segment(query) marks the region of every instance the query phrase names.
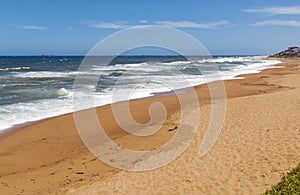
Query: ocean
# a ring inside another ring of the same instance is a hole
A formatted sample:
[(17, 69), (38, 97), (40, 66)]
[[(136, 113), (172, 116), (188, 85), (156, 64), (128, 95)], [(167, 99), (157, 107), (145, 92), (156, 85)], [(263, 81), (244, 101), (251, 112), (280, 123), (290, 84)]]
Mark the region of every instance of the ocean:
[[(93, 65), (92, 71), (77, 71), (84, 57), (82, 56), (1, 56), (0, 62), (0, 131), (12, 128), (18, 125), (72, 112), (74, 112), (72, 102), (74, 79), (78, 74), (85, 75), (87, 79), (92, 76), (99, 76), (99, 80), (97, 86), (92, 86), (96, 97), (95, 106), (98, 106), (112, 103), (117, 100), (113, 96), (114, 91), (120, 91), (126, 93), (130, 93), (130, 99), (133, 99), (152, 96), (156, 93), (169, 91), (173, 89), (178, 89), (182, 88), (178, 74), (180, 74), (193, 86), (216, 80), (221, 80), (234, 79), (238, 75), (248, 73), (256, 73), (264, 69), (273, 67), (281, 61), (273, 60), (262, 60), (261, 56), (225, 56), (203, 57), (193, 57), (189, 60), (180, 56), (120, 56), (116, 58), (108, 65), (101, 63), (101, 56), (98, 64)], [(218, 65), (219, 72), (209, 68), (214, 65)], [(163, 80), (173, 83), (171, 88), (164, 83)], [(203, 72), (207, 73), (204, 80)], [(84, 96), (84, 90), (81, 95)]]

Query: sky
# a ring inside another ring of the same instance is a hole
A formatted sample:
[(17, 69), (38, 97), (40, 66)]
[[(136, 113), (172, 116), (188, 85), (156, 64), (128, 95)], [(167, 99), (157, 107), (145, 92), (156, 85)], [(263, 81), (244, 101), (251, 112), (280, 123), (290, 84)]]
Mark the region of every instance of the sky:
[(178, 29), (192, 36), (202, 43), (212, 55), (266, 55), (278, 52), (292, 45), (300, 45), (300, 0), (253, 0), (249, 1), (241, 0), (187, 0), (183, 1), (171, 0), (154, 0), (150, 1), (134, 0), (119, 1), (113, 0), (106, 1), (100, 0), (47, 0), (1, 0), (0, 13), (0, 55), (86, 55), (93, 46), (106, 37), (123, 29), (143, 25), (161, 25)]

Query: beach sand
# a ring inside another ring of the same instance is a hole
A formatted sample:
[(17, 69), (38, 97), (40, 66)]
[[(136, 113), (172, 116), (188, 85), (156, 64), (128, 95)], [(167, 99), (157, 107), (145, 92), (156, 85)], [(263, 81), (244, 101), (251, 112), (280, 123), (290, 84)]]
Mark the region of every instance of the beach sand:
[[(73, 115), (69, 114), (48, 119), (6, 133), (0, 137), (0, 194), (127, 194), (261, 194), (266, 189), (277, 183), (289, 170), (300, 162), (300, 70), (300, 60), (285, 60), (284, 68), (267, 69), (258, 74), (241, 75), (244, 79), (225, 81), (227, 97), (227, 105), (226, 116), (222, 131), (214, 147), (204, 157), (198, 157), (199, 149), (209, 123), (211, 114), (210, 97), (207, 85), (195, 86), (201, 107), (201, 114), (197, 134), (186, 151), (171, 163), (161, 168), (150, 171), (136, 172), (120, 170), (104, 163), (91, 154), (81, 140), (75, 127)], [(156, 148), (167, 142), (175, 135), (180, 119), (180, 111), (178, 107), (178, 98), (173, 95), (135, 100), (130, 102), (130, 110), (135, 120), (141, 123), (149, 122), (148, 106), (155, 102), (162, 102), (167, 108), (168, 116), (159, 132), (152, 136), (146, 137), (140, 137), (129, 135), (118, 126), (113, 118), (110, 105), (97, 108), (97, 112), (100, 121), (110, 137), (121, 146), (136, 150), (147, 150)]]

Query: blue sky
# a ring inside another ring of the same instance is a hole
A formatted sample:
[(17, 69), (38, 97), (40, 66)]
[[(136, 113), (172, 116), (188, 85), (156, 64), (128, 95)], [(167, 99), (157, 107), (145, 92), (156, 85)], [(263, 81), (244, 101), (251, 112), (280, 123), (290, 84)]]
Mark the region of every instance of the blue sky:
[(144, 1), (140, 0), (114, 1), (116, 0), (103, 1), (90, 0), (86, 1), (80, 0), (73, 1), (53, 0), (49, 1), (43, 0), (2, 0), (0, 8), (0, 55), (68, 55), (85, 54), (99, 41), (109, 35), (122, 29), (139, 25), (163, 25), (173, 27), (188, 33), (197, 39), (213, 54), (254, 54), (265, 55), (280, 51), (291, 45), (300, 45), (300, 2), (296, 0), (254, 0), (250, 1), (236, 0), (196, 0), (192, 1), (160, 0)]

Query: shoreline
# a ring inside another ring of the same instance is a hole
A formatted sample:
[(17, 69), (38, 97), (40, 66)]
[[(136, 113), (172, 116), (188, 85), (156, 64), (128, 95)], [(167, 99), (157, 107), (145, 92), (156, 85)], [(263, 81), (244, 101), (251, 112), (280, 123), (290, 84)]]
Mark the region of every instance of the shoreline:
[[(132, 193), (138, 192), (141, 187), (137, 188), (130, 181), (146, 181), (138, 185), (147, 186), (147, 178), (153, 177), (156, 182), (162, 181), (169, 174), (173, 185), (157, 185), (157, 190), (172, 190), (174, 184), (185, 193), (184, 186), (191, 190), (188, 192), (210, 192), (210, 190), (218, 190), (219, 183), (231, 182), (229, 186), (224, 185), (228, 191), (237, 193), (242, 191), (232, 191), (235, 187), (232, 182), (237, 182), (236, 177), (245, 179), (237, 183), (242, 186), (247, 184), (247, 178), (253, 175), (260, 179), (248, 179), (257, 185), (263, 181), (267, 183), (257, 187), (250, 192), (262, 192), (282, 177), (280, 176), (289, 170), (272, 172), (272, 179), (267, 181), (264, 170), (269, 174), (270, 170), (265, 165), (261, 159), (256, 159), (263, 165), (256, 165), (261, 172), (253, 172), (254, 166), (247, 167), (255, 161), (247, 159), (247, 152), (238, 148), (233, 148), (232, 154), (227, 151), (228, 144), (234, 146), (240, 139), (243, 144), (255, 142), (248, 139), (253, 134), (257, 140), (265, 138), (257, 132), (247, 131), (243, 134), (246, 128), (241, 131), (236, 127), (237, 123), (242, 126), (244, 122), (239, 124), (233, 112), (245, 114), (238, 109), (243, 108), (245, 103), (254, 99), (280, 95), (284, 92), (295, 89), (284, 83), (280, 83), (282, 78), (295, 74), (299, 74), (299, 68), (300, 60), (282, 60), (285, 62), (276, 65), (282, 65), (286, 68), (268, 68), (259, 73), (238, 75), (244, 79), (224, 80), (228, 103), (228, 118), (225, 122), (221, 136), (211, 152), (204, 157), (196, 160), (195, 155), (204, 134), (203, 130), (207, 125), (206, 116), (209, 116), (209, 92), (206, 84), (194, 87), (198, 95), (200, 106), (204, 111), (204, 121), (200, 122), (199, 134), (187, 151), (170, 164), (157, 170), (143, 173), (135, 173), (118, 170), (103, 163), (95, 158), (85, 147), (79, 137), (72, 118), (72, 113), (49, 118), (25, 127), (20, 128), (0, 137), (0, 180), (1, 184), (0, 191), (7, 193), (24, 193), (28, 194), (45, 193), (54, 193), (63, 194), (68, 191), (69, 193), (94, 192), (90, 189), (98, 190), (102, 189), (107, 192), (112, 188), (120, 186), (120, 190), (129, 185)], [(110, 114), (110, 105), (102, 106), (97, 108), (97, 114), (104, 117), (101, 122), (106, 121), (104, 126), (111, 129), (109, 136), (121, 145), (138, 150), (142, 150), (154, 148), (164, 143), (174, 135), (175, 131), (168, 131), (175, 127), (178, 122), (179, 115), (177, 98), (173, 96), (164, 96), (160, 97), (149, 97), (130, 101), (133, 116), (138, 122), (146, 123), (149, 119), (147, 106), (154, 102), (159, 101), (166, 105), (168, 113), (167, 120), (161, 130), (157, 134), (149, 138), (147, 144), (142, 145), (146, 139), (138, 139), (125, 133), (114, 123)], [(279, 165), (275, 163), (276, 167), (293, 166), (294, 161), (300, 161), (299, 154), (291, 157), (293, 162), (287, 163), (282, 158)], [(250, 176), (242, 172), (236, 172), (235, 163), (241, 163), (245, 169), (251, 172)], [(192, 168), (198, 169), (200, 175), (194, 175), (202, 184), (196, 182), (193, 178), (193, 174), (189, 175)], [(296, 142), (288, 143), (284, 146), (276, 142), (278, 132), (273, 140), (281, 147), (295, 147)], [(222, 179), (217, 183), (201, 175), (210, 175), (213, 180)], [(270, 158), (274, 155), (268, 151), (266, 158)], [(119, 186), (122, 179), (124, 183), (129, 182), (128, 185)], [(180, 183), (179, 178), (188, 178)], [(262, 156), (257, 152), (255, 159)], [(294, 140), (299, 140), (296, 132)], [(273, 142), (261, 144), (268, 146)], [(202, 170), (205, 163), (207, 170)], [(188, 166), (188, 171), (181, 166)], [(231, 161), (226, 158), (235, 157)], [(298, 72), (292, 71), (297, 67)], [(238, 138), (232, 139), (233, 134)], [(241, 134), (234, 134), (233, 130)], [(251, 125), (250, 129), (257, 128)], [(238, 136), (244, 134), (245, 138)], [(226, 164), (213, 164), (218, 162)], [(179, 171), (176, 167), (184, 169)], [(272, 109), (264, 107), (260, 109)], [(175, 177), (175, 173), (181, 175)], [(126, 178), (132, 178), (127, 182)], [(192, 184), (194, 184), (192, 188), (188, 188)], [(241, 161), (242, 157), (246, 159)]]
[[(187, 93), (191, 90), (193, 90), (189, 88), (196, 88), (203, 85), (208, 85), (206, 84), (214, 82), (216, 81), (211, 81), (209, 82), (193, 86), (187, 88), (183, 88), (169, 91), (157, 92), (150, 93), (152, 94), (152, 96), (142, 97), (128, 100), (128, 101), (132, 101), (141, 100), (149, 98), (156, 98), (166, 96), (178, 95)], [(6, 129), (0, 130), (0, 138), (10, 133), (19, 129), (26, 128), (24, 127), (30, 126), (43, 121), (62, 116), (71, 114), (75, 113), (72, 111), (66, 113), (50, 117), (48, 117), (37, 120), (32, 121), (28, 121), (24, 123), (17, 124), (11, 127)], [(235, 80), (244, 79), (243, 75), (247, 75), (258, 74), (265, 70), (270, 69), (277, 68), (281, 68), (283, 67), (278, 67), (279, 65), (285, 63), (281, 60), (285, 59), (265, 57), (263, 55), (261, 59), (266, 60), (277, 60), (281, 62), (278, 63), (270, 66), (273, 66), (271, 67), (266, 67), (261, 70), (260, 69), (258, 73), (251, 73), (241, 74), (237, 75), (232, 78), (223, 80), (215, 80), (218, 81), (228, 81)], [(119, 102), (112, 102), (114, 103), (110, 103), (94, 107), (92, 107), (96, 109), (105, 106), (109, 106), (112, 104), (121, 103)], [(86, 108), (75, 112), (78, 112), (90, 109), (91, 108)]]

